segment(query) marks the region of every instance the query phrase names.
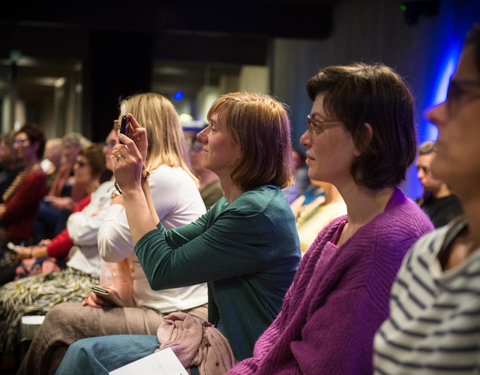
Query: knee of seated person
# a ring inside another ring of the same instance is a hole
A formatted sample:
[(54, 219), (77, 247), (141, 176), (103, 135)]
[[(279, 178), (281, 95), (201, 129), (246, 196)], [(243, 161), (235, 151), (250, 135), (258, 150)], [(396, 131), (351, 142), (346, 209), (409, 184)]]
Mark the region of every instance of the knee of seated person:
[(73, 361), (81, 363), (89, 357), (89, 353), (93, 351), (96, 345), (96, 340), (93, 338), (84, 338), (86, 339), (81, 339), (70, 345), (64, 358), (64, 360), (68, 360), (69, 362)]
[(65, 302), (67, 303), (62, 303), (54, 306), (49, 310), (45, 318), (45, 322), (51, 322), (57, 326), (61, 325), (66, 321), (71, 321), (73, 314), (77, 312), (79, 308), (79, 303), (73, 303)]

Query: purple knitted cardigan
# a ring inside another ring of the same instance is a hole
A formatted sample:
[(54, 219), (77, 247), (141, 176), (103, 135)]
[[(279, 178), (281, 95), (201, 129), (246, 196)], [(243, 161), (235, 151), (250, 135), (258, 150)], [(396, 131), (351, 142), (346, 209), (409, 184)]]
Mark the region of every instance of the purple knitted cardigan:
[(335, 219), (320, 233), (301, 261), (294, 280), (286, 295), (281, 311), (273, 323), (256, 342), (253, 357), (242, 361), (227, 374), (372, 374), (373, 335), (388, 315), (390, 290), (405, 253), (416, 240), (433, 229), (430, 220), (416, 204), (405, 197), (399, 189), (395, 190), (384, 211), (357, 231), (348, 241), (338, 248), (335, 244), (347, 219), (346, 215)]

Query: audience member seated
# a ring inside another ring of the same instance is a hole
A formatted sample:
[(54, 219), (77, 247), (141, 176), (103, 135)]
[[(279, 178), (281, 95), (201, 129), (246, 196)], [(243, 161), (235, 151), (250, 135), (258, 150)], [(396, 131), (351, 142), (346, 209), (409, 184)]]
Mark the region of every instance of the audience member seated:
[(465, 214), (419, 240), (406, 256), (391, 292), (390, 315), (376, 334), (374, 365), (376, 374), (473, 374), (478, 372), (480, 355), (480, 331), (479, 327), (480, 297), (480, 193), (478, 183), (480, 176), (480, 24), (476, 24), (467, 37), (456, 72), (450, 81), (446, 101), (433, 109), (427, 115), (430, 121), (438, 126), (437, 154), (431, 166), (433, 174), (453, 188), (462, 201)]
[(304, 254), (316, 238), (321, 230), (334, 219), (347, 213), (346, 205), (342, 197), (334, 185), (328, 183), (312, 180), (312, 184), (317, 185), (321, 187), (325, 195), (323, 200), (305, 210), (297, 217), (296, 224), (299, 237), (302, 254)]
[[(70, 249), (75, 245), (70, 235), (68, 229), (64, 229), (61, 233), (51, 240), (42, 240), (38, 245), (29, 247), (17, 247), (18, 253), (15, 257), (23, 262), (17, 268), (16, 277), (17, 279), (64, 268)], [(100, 184), (98, 172), (99, 168), (103, 169), (102, 156), (102, 150), (99, 145), (91, 144), (81, 148), (74, 166), (74, 174), (75, 184), (87, 191), (88, 195), (75, 207), (75, 212), (80, 212), (91, 202), (91, 194), (96, 191)], [(86, 169), (87, 165), (94, 166)]]
[(44, 158), (41, 163), (41, 168), (45, 173), (47, 177), (47, 181), (48, 189), (50, 190), (57, 173), (58, 169), (60, 168), (62, 156), (62, 138), (54, 138), (52, 139), (48, 139), (45, 147)]
[(203, 144), (197, 139), (195, 134), (191, 135), (189, 145), (189, 152), (190, 164), (193, 172), (199, 180), (198, 188), (207, 210), (223, 196), (222, 190), (218, 176), (210, 170), (202, 166), (202, 154)]
[(435, 228), (443, 226), (447, 224), (454, 218), (462, 214), (463, 210), (459, 199), (449, 188), (445, 182), (439, 180), (433, 176), (431, 169), (431, 165), (437, 153), (435, 142), (425, 142), (419, 148), (417, 161), (416, 165), (418, 170), (417, 175), (423, 187), (423, 197), (416, 200), (420, 206), (430, 218)]
[(75, 161), (81, 146), (90, 143), (83, 136), (77, 133), (71, 133), (64, 136), (62, 143), (62, 162), (57, 171), (51, 187), (45, 199), (41, 204), (39, 210), (35, 223), (35, 240), (37, 242), (45, 238), (51, 238), (61, 232), (65, 227), (67, 218), (78, 202), (87, 195), (86, 191), (82, 188), (74, 184), (73, 171)]
[[(2, 202), (0, 206), (0, 241), (2, 245), (2, 249), (6, 249), (7, 241), (16, 244), (31, 244), (33, 235), (33, 225), (41, 199), (45, 196), (47, 190), (45, 173), (40, 168), (39, 161), (43, 154), (45, 143), (44, 133), (38, 125), (32, 124), (26, 124), (16, 133), (14, 146), (17, 158), (22, 164), (21, 170), (2, 195)], [(16, 263), (11, 260), (9, 253), (4, 252), (0, 274), (0, 285), (12, 280), (15, 273)]]
[[(102, 335), (125, 334), (154, 334), (162, 321), (162, 315), (178, 311), (186, 311), (207, 320), (207, 284), (155, 291), (151, 289), (135, 254), (121, 194), (115, 193), (98, 233), (98, 244), (101, 257), (108, 262), (119, 262), (118, 267), (124, 267), (123, 279), (116, 279), (116, 274), (112, 275), (114, 282), (105, 280), (106, 273), (102, 267), (101, 286), (117, 294), (125, 307), (111, 307), (108, 303), (92, 293), (82, 304), (87, 307), (82, 308), (79, 303), (66, 303), (58, 305), (50, 311), (31, 345), (18, 374), (46, 374), (55, 372), (70, 344), (82, 338)], [(141, 123), (145, 123), (148, 137), (151, 141), (146, 160), (146, 168), (150, 171), (149, 184), (156, 211), (163, 225), (167, 228), (172, 228), (187, 224), (205, 213), (205, 208), (192, 175), (183, 159), (182, 133), (174, 107), (167, 99), (160, 95), (149, 93), (134, 96), (121, 101), (121, 115), (132, 113)]]
[[(132, 131), (128, 137), (120, 135), (120, 140), (126, 144), (115, 146), (112, 159), (115, 177), (123, 192), (127, 218), (138, 258), (153, 289), (176, 287), (209, 281), (209, 324), (187, 314), (170, 314), (157, 332), (161, 337), (172, 323), (181, 330), (191, 323), (200, 334), (194, 337), (188, 336), (184, 345), (194, 338), (199, 345), (187, 348), (178, 342), (176, 346), (181, 347), (193, 358), (197, 350), (204, 350), (206, 363), (185, 361), (185, 367), (202, 365), (215, 367), (224, 372), (235, 362), (251, 355), (254, 342), (273, 320), (280, 309), (284, 295), (294, 276), (300, 257), (300, 253), (294, 217), (280, 189), (292, 181), (290, 130), (287, 114), (282, 105), (266, 95), (243, 93), (232, 93), (220, 97), (208, 112), (209, 126), (197, 135), (203, 144), (202, 165), (219, 175), (224, 195), (207, 213), (194, 223), (175, 229), (166, 230), (154, 213), (148, 186), (142, 178), (142, 158), (144, 163), (147, 147), (146, 131), (129, 115)], [(152, 352), (161, 345), (156, 336), (124, 335), (83, 339), (70, 346), (56, 374), (105, 373)], [(218, 351), (207, 339), (211, 336), (223, 343), (223, 349)], [(123, 352), (125, 343), (130, 349)], [(202, 338), (202, 331), (210, 336)], [(169, 344), (162, 337), (162, 345)], [(90, 347), (99, 348), (91, 352)]]
[(323, 69), (307, 82), (307, 91), (314, 104), (307, 118), (308, 129), (300, 139), (306, 150), (309, 178), (326, 181), (336, 186), (346, 203), (348, 214), (334, 220), (322, 231), (304, 256), (277, 318), (256, 343), (253, 356), (234, 367), (228, 374), (369, 374), (373, 372), (372, 355), (374, 333), (388, 315), (389, 291), (406, 251), (420, 236), (434, 229), (428, 218), (414, 202), (406, 198), (396, 186), (405, 178), (406, 170), (415, 158), (415, 133), (413, 99), (402, 79), (389, 68), (383, 65), (354, 64), (347, 66), (332, 66)]
[(112, 180), (99, 186), (99, 178), (105, 166), (105, 159), (101, 147), (93, 145), (85, 148), (81, 155), (76, 156), (75, 173), (78, 180), (96, 180), (89, 185), (92, 192), (90, 203), (81, 211), (70, 215), (67, 222), (67, 230), (74, 245), (70, 251), (66, 269), (45, 274), (40, 274), (8, 283), (0, 288), (0, 317), (1, 321), (0, 330), (3, 339), (0, 343), (0, 354), (9, 355), (15, 355), (16, 334), (20, 320), (25, 315), (45, 314), (50, 308), (59, 303), (70, 301), (81, 301), (89, 292), (92, 284), (98, 284), (100, 271), (100, 258), (97, 245), (97, 233), (107, 208), (110, 202), (113, 185)]

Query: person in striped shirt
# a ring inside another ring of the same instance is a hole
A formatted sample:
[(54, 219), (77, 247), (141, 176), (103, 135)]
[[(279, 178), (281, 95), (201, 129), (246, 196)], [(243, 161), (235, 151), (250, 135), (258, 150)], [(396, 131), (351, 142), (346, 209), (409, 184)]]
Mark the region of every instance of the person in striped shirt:
[(460, 195), (466, 214), (422, 238), (414, 245), (404, 260), (391, 292), (390, 315), (377, 332), (374, 343), (374, 374), (468, 374), (480, 372), (480, 161), (479, 153), (480, 145), (480, 23), (475, 26), (467, 37), (455, 75), (451, 78), (446, 101), (429, 112), (427, 117), (439, 128), (438, 153), (432, 164), (432, 171)]

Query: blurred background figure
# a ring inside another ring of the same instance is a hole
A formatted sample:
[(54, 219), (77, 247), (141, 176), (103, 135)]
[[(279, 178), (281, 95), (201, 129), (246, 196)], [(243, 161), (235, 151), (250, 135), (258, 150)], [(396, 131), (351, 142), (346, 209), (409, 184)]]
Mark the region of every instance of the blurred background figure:
[(294, 185), (282, 189), (290, 205), (300, 196), (303, 195), (310, 185), (310, 180), (307, 173), (306, 158), (304, 153), (298, 149), (294, 148), (292, 151), (293, 164), (295, 169), (295, 178)]
[(2, 256), (0, 262), (0, 285), (14, 277), (16, 264), (11, 258), (9, 253), (5, 251), (7, 242), (28, 244), (32, 244), (34, 222), (40, 202), (47, 192), (46, 177), (40, 166), (39, 162), (43, 155), (45, 144), (45, 137), (41, 128), (35, 124), (26, 124), (15, 135), (14, 147), (17, 159), (22, 168), (15, 178), (1, 196), (0, 213), (0, 239)]
[(49, 191), (44, 202), (41, 203), (35, 224), (35, 242), (39, 242), (41, 239), (54, 237), (61, 232), (65, 228), (67, 218), (78, 203), (88, 195), (85, 189), (75, 184), (73, 176), (74, 172), (74, 164), (80, 149), (83, 145), (87, 145), (89, 141), (79, 133), (69, 133), (62, 138), (62, 147), (61, 164), (58, 168)]
[(325, 193), (323, 189), (322, 185), (312, 180), (307, 189), (294, 200), (290, 205), (291, 209), (297, 219), (303, 212), (313, 209), (325, 201)]
[(203, 167), (201, 163), (202, 155), (202, 143), (198, 141), (194, 132), (186, 132), (185, 137), (188, 143), (189, 149), (190, 164), (192, 171), (198, 179), (198, 188), (207, 210), (223, 196), (223, 193), (218, 176), (210, 170)]
[(463, 211), (460, 200), (450, 189), (446, 183), (432, 176), (431, 167), (432, 162), (437, 154), (436, 143), (429, 141), (422, 144), (419, 148), (417, 161), (416, 165), (418, 170), (417, 175), (423, 187), (423, 196), (416, 201), (424, 211), (430, 218), (436, 229), (446, 224), (452, 219), (460, 215)]
[(62, 154), (62, 138), (54, 138), (47, 140), (45, 148), (44, 157), (40, 164), (42, 169), (47, 177), (47, 184), (49, 189), (51, 188), (57, 172), (61, 164)]
[(302, 254), (304, 254), (316, 238), (321, 230), (334, 219), (340, 216), (348, 214), (345, 202), (335, 186), (329, 183), (312, 180), (312, 184), (313, 184), (321, 188), (324, 194), (323, 199), (318, 199), (313, 203), (309, 204), (296, 219), (296, 224), (299, 237)]

